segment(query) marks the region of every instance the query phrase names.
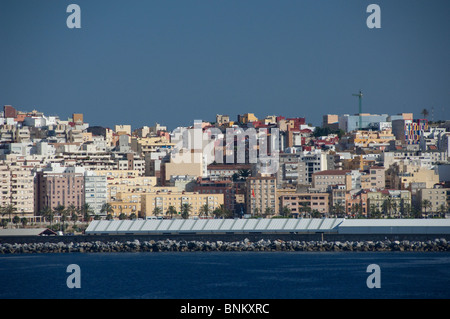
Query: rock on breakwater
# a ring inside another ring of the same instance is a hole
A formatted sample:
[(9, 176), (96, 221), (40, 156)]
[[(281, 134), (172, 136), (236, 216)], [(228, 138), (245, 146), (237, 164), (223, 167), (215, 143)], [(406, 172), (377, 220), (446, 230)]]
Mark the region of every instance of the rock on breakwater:
[(244, 240), (225, 242), (221, 241), (171, 240), (170, 239), (154, 241), (155, 240), (143, 241), (136, 240), (132, 241), (119, 241), (103, 242), (103, 241), (43, 243), (18, 243), (12, 244), (6, 243), (0, 244), (0, 254), (37, 253), (68, 253), (72, 252), (85, 253), (120, 252), (169, 252), (220, 251), (301, 251), (309, 252), (330, 251), (338, 252), (349, 251), (396, 251), (429, 252), (450, 251), (450, 245), (445, 238), (423, 241), (392, 241), (388, 240), (380, 241), (347, 241), (343, 242), (337, 241), (300, 241), (292, 240), (288, 241), (278, 240), (265, 240), (263, 239), (253, 242), (246, 238)]

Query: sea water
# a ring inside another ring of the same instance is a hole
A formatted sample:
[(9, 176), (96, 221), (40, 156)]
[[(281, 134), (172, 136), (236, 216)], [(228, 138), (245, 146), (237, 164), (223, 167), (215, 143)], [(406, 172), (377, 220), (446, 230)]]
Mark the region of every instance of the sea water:
[[(17, 254), (0, 256), (0, 299), (19, 298), (33, 298), (57, 299), (61, 298), (142, 299), (339, 299), (355, 298), (374, 299), (397, 298), (446, 299), (450, 297), (450, 253), (382, 252), (186, 252), (141, 253), (73, 253), (51, 254)], [(367, 282), (372, 273), (368, 269), (368, 265), (379, 265), (379, 288), (370, 288)], [(77, 265), (79, 269), (77, 276), (80, 288), (69, 288), (68, 282), (74, 274), (68, 269), (68, 265)]]

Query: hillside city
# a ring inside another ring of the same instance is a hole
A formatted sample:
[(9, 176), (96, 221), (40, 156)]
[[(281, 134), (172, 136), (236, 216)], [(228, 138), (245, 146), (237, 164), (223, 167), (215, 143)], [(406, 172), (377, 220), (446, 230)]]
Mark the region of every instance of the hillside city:
[(83, 114), (75, 112), (68, 120), (46, 115), (38, 111), (22, 111), (6, 104), (0, 116), (0, 187), (1, 226), (5, 228), (33, 227), (40, 225), (73, 233), (82, 232), (92, 219), (215, 218), (333, 217), (358, 218), (448, 218), (450, 203), (450, 121), (428, 121), (429, 111), (424, 109), (417, 119), (410, 113), (394, 114), (324, 114), (322, 125), (315, 127), (302, 117), (290, 118), (274, 115), (259, 118), (253, 113), (240, 114), (234, 119), (227, 115), (217, 115), (213, 121), (195, 121), (191, 127), (178, 127), (171, 131), (161, 124), (132, 128), (129, 124), (119, 123), (113, 127), (91, 126), (85, 122)]

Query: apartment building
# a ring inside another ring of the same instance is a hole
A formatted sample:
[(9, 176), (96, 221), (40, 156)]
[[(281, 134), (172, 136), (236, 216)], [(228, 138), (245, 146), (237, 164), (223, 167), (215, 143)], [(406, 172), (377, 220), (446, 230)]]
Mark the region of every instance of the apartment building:
[(279, 163), (277, 175), (277, 187), (280, 188), (305, 184), (309, 184), (309, 178), (307, 172), (307, 166), (306, 162), (302, 161), (300, 154), (292, 153), (283, 153), (279, 155)]
[(361, 188), (363, 189), (376, 188), (380, 189), (381, 188), (385, 188), (385, 168), (380, 166), (373, 166), (368, 169), (364, 171), (361, 171)]
[(411, 192), (407, 190), (395, 190), (386, 189), (382, 190), (376, 191), (371, 191), (367, 192), (367, 205), (369, 212), (378, 211), (388, 216), (397, 217), (405, 213), (406, 213), (407, 207), (411, 208)]
[[(418, 200), (421, 205), (422, 209), (422, 213), (431, 213), (429, 212), (438, 213), (443, 213), (442, 209), (443, 210), (447, 211), (449, 207), (450, 201), (450, 188), (441, 188), (435, 187), (437, 188), (423, 188), (418, 191)], [(424, 201), (429, 201), (430, 207), (423, 205)]]
[(94, 172), (90, 171), (86, 171), (84, 177), (85, 199), (85, 203), (89, 204), (89, 206), (95, 214), (100, 215), (102, 207), (107, 201), (107, 180), (106, 176), (98, 175)]
[(158, 208), (161, 214), (165, 214), (171, 205), (174, 207), (177, 213), (178, 217), (180, 217), (183, 204), (189, 204), (191, 208), (190, 217), (197, 217), (201, 214), (201, 210), (204, 205), (208, 205), (210, 213), (224, 204), (224, 194), (200, 194), (196, 192), (189, 192), (155, 191), (157, 192), (147, 193), (141, 195), (141, 217), (147, 217), (154, 216), (155, 208)]
[(236, 188), (231, 180), (227, 180), (217, 181), (206, 179), (201, 179), (200, 177), (197, 181), (193, 189), (194, 192), (198, 192), (200, 194), (224, 194), (224, 204), (225, 208), (232, 212), (236, 211), (235, 210), (236, 200), (235, 193), (236, 195)]
[(327, 191), (329, 187), (337, 185), (345, 185), (347, 190), (352, 189), (351, 184), (352, 186), (352, 179), (351, 170), (327, 170), (323, 171), (317, 172), (312, 175), (312, 187), (317, 190), (323, 192)]
[(85, 202), (84, 175), (85, 171), (84, 168), (78, 167), (65, 167), (61, 166), (57, 163), (52, 163), (47, 167), (37, 172), (35, 182), (35, 206), (36, 212), (40, 212), (45, 206), (54, 209), (60, 205), (67, 207), (73, 205), (76, 207), (81, 207)]
[(275, 177), (256, 176), (247, 178), (246, 184), (247, 192), (247, 207), (246, 214), (257, 215), (263, 214), (268, 215), (275, 215), (279, 213), (279, 208), (277, 204), (278, 200), (277, 198), (276, 179)]
[(33, 167), (22, 165), (16, 163), (12, 163), (7, 165), (5, 164), (0, 165), (0, 206), (13, 205), (16, 209), (17, 213), (23, 214), (25, 216), (34, 214), (34, 199), (35, 195), (34, 184), (34, 176)]
[(156, 184), (156, 177), (152, 176), (140, 176), (140, 171), (136, 170), (119, 170), (99, 170), (94, 172), (98, 176), (105, 176), (107, 181), (107, 201), (109, 202), (116, 199), (117, 195), (120, 193), (124, 193), (131, 192), (140, 193), (149, 192)]
[(292, 214), (299, 216), (307, 216), (314, 212), (318, 212), (324, 215), (328, 213), (330, 208), (330, 193), (293, 193), (288, 195), (284, 195), (280, 197), (280, 210), (284, 207), (288, 207)]

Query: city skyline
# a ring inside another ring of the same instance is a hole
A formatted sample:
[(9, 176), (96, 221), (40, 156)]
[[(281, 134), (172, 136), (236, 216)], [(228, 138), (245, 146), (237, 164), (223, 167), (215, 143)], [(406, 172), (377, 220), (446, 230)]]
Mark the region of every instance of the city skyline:
[(200, 1), (167, 3), (141, 1), (75, 2), (81, 7), (81, 29), (69, 29), (66, 25), (68, 2), (54, 1), (38, 2), (24, 1), (19, 4), (4, 0), (0, 5), (0, 39), (5, 49), (0, 54), (0, 104), (28, 111), (37, 109), (48, 115), (57, 114), (62, 118), (70, 117), (72, 113), (82, 113), (89, 124), (111, 127), (116, 124), (131, 124), (133, 129), (158, 122), (169, 127), (192, 125), (195, 118), (213, 122), (216, 114), (228, 114), (233, 120), (238, 114), (253, 113), (258, 117), (273, 114), (289, 117), (305, 117), (307, 122), (320, 127), (323, 114), (357, 114), (359, 101), (352, 95), (362, 89), (363, 95), (363, 113), (390, 114), (413, 112), (417, 119), (422, 109), (428, 108), (430, 121), (450, 118), (448, 85), (450, 78), (450, 69), (446, 53), (450, 51), (450, 42), (446, 36), (450, 23), (446, 16), (448, 2), (440, 1), (425, 4), (420, 1), (376, 1), (381, 9), (381, 29), (369, 29), (366, 25), (368, 1), (328, 1), (319, 3), (305, 0), (280, 2), (262, 1), (230, 1), (226, 3)]

